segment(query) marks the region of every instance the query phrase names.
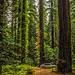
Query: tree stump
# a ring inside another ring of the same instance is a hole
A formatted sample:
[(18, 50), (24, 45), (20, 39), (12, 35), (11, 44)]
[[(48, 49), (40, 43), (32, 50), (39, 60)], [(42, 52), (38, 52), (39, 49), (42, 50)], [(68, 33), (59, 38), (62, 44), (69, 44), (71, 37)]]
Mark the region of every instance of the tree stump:
[(57, 65), (58, 71), (58, 72), (62, 73), (66, 73), (67, 71), (68, 64), (65, 60), (61, 59), (62, 60), (59, 60)]

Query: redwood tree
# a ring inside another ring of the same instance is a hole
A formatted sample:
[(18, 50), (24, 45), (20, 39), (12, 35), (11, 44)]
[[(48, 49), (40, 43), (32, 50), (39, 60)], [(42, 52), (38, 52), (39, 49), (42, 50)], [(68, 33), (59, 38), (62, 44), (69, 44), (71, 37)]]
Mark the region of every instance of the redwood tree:
[(67, 61), (68, 65), (67, 70), (67, 72), (72, 72), (71, 61), (72, 60), (71, 55), (71, 29), (70, 16), (70, 11), (69, 4), (69, 0), (58, 0), (58, 9), (59, 23), (59, 59), (63, 59)]
[(39, 16), (40, 22), (40, 64), (43, 64), (45, 59), (44, 58), (44, 32), (43, 19), (43, 0), (39, 0), (39, 12), (40, 18)]
[(29, 22), (28, 17), (28, 11), (27, 13), (28, 5), (27, 0), (23, 0), (22, 9), (22, 25), (21, 30), (22, 28), (21, 41), (21, 46), (22, 54), (21, 63), (25, 63), (25, 58), (27, 57), (28, 51), (28, 20)]
[(2, 75), (2, 64), (1, 57), (1, 53), (3, 50), (3, 46), (2, 45), (3, 41), (2, 43), (3, 39), (3, 8), (4, 0), (0, 0), (0, 44), (1, 42), (0, 47), (0, 75)]
[(20, 41), (20, 32), (21, 20), (21, 15), (20, 17), (21, 11), (21, 0), (19, 0), (19, 4), (18, 11), (18, 28), (17, 32), (18, 30), (17, 35), (17, 42), (19, 45)]
[(25, 59), (24, 61), (25, 57), (25, 21), (24, 23), (25, 19), (25, 14), (24, 16), (25, 8), (25, 0), (23, 0), (23, 5), (22, 14), (23, 12), (22, 19), (22, 41), (21, 39), (22, 45), (22, 49), (21, 47), (22, 51), (22, 54), (21, 63), (25, 63)]

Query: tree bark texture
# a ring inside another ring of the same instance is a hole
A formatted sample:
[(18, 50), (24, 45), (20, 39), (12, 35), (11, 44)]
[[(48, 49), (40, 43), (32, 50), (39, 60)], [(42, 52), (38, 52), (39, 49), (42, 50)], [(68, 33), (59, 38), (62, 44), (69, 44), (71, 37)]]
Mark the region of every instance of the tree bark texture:
[(40, 64), (42, 64), (46, 61), (43, 60), (45, 60), (44, 55), (44, 32), (43, 19), (43, 0), (39, 0), (39, 12), (40, 18), (39, 16), (40, 22)]
[[(12, 19), (11, 30), (11, 35), (13, 39), (13, 28), (14, 30), (13, 25), (13, 10), (12, 12)], [(13, 2), (14, 4), (13, 0), (12, 1), (12, 10), (13, 8)]]
[[(0, 40), (1, 44), (3, 40), (3, 8), (4, 0), (0, 0)], [(2, 75), (2, 62), (0, 57), (0, 75)], [(0, 46), (0, 53), (3, 51), (3, 46), (1, 46), (2, 44)], [(2, 55), (0, 55), (0, 56), (1, 56)]]
[(71, 52), (71, 29), (70, 16), (70, 11), (69, 4), (69, 0), (58, 0), (58, 9), (59, 23), (59, 59), (62, 59), (68, 62), (68, 65), (67, 72), (72, 72), (71, 61), (72, 63)]
[(17, 27), (16, 29), (17, 22), (16, 21), (17, 19), (15, 17), (14, 29), (14, 34), (15, 38), (14, 36), (14, 42), (16, 46), (16, 39), (17, 31), (16, 33)]
[(22, 16), (22, 39), (21, 43), (22, 41), (22, 46), (21, 51), (22, 49), (22, 54), (21, 63), (25, 63), (25, 59), (24, 61), (25, 57), (25, 29), (26, 31), (25, 26), (25, 12), (24, 14), (25, 10), (25, 0), (23, 0), (23, 5), (22, 9), (23, 7), (22, 11), (23, 15)]
[(19, 17), (18, 18), (18, 28), (17, 32), (18, 30), (17, 37), (17, 42), (19, 45), (20, 41), (20, 31), (21, 19), (20, 12), (21, 14), (21, 0), (19, 0), (19, 4), (18, 13)]

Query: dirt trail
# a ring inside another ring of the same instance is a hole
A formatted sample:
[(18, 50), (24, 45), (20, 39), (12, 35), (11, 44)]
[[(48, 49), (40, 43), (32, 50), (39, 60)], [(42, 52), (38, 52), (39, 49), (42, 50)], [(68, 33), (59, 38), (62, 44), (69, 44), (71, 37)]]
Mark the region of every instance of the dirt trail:
[(47, 69), (35, 68), (36, 72), (35, 71), (34, 75), (62, 75), (64, 74), (60, 74), (52, 72), (51, 71), (50, 69)]

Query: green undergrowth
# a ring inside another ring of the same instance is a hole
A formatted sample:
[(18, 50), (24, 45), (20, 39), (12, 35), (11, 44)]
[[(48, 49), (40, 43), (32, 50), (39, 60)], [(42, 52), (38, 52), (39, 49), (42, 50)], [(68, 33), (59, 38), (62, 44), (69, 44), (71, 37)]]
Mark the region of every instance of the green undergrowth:
[(24, 65), (26, 64), (22, 65), (3, 65), (2, 70), (2, 75), (34, 75), (32, 74), (36, 71), (33, 69), (34, 68), (29, 65)]
[(57, 68), (51, 68), (51, 72), (57, 72)]
[(72, 65), (72, 72), (75, 73), (75, 65)]

